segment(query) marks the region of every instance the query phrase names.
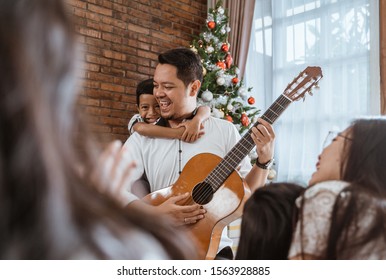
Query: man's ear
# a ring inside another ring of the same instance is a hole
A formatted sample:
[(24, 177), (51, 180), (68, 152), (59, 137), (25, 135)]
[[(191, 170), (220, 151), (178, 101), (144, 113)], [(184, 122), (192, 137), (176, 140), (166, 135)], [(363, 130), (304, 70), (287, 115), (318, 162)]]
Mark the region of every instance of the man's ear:
[(140, 109), (138, 105), (136, 105), (136, 106), (138, 113), (140, 113)]
[(195, 80), (195, 81), (191, 83), (190, 87), (191, 91), (190, 89), (190, 95), (193, 96), (198, 94), (201, 84), (202, 83), (198, 80)]

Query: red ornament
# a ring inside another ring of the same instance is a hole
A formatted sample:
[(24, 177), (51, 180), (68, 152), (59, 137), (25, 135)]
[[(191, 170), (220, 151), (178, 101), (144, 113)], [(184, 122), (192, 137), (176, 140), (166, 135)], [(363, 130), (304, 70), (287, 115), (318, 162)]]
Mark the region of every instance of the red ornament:
[(225, 63), (227, 68), (229, 69), (231, 66), (233, 62), (233, 59), (231, 55), (229, 54), (231, 53), (228, 53), (225, 58)]
[(224, 52), (228, 52), (229, 51), (229, 47), (228, 44), (224, 43), (221, 47), (221, 50)]
[(253, 105), (255, 102), (254, 96), (253, 98), (252, 96), (248, 98), (248, 104)]
[(250, 122), (249, 118), (248, 117), (244, 112), (241, 117), (241, 122), (243, 126), (248, 126)]
[(236, 77), (235, 76), (232, 80), (233, 85), (234, 84), (237, 84), (239, 81), (240, 80)]
[(223, 69), (227, 68), (226, 67), (226, 64), (222, 61), (218, 61), (216, 64), (217, 66)]
[(213, 21), (209, 21), (208, 24), (207, 24), (210, 29), (214, 29), (216, 25), (217, 24)]
[(226, 115), (225, 119), (228, 121), (233, 123), (233, 120), (231, 116), (230, 115)]

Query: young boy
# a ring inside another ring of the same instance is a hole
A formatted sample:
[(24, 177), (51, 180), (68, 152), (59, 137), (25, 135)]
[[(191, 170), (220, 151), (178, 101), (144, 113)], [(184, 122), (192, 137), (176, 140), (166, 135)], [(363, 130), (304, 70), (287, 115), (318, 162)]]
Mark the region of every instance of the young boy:
[(154, 125), (156, 124), (160, 117), (160, 112), (159, 105), (153, 95), (153, 79), (149, 79), (143, 81), (138, 84), (136, 92), (136, 97), (138, 113), (132, 117), (128, 125), (128, 127), (130, 134), (137, 132), (142, 135), (145, 136), (160, 138), (181, 139), (182, 141), (191, 143), (197, 140), (200, 136), (204, 134), (202, 123), (210, 116), (210, 108), (206, 106), (198, 107), (195, 115), (191, 120), (183, 122), (178, 128), (172, 128)]

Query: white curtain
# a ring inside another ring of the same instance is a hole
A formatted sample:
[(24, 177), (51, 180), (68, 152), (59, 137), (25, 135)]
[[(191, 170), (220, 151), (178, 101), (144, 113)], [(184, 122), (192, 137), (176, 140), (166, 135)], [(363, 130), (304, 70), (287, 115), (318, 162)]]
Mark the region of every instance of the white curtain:
[(275, 180), (297, 182), (305, 185), (314, 171), (318, 156), (322, 148), (323, 139), (329, 130), (345, 128), (357, 116), (379, 114), (379, 47), (378, 0), (256, 0), (253, 26), (245, 76), (246, 85), (252, 87), (257, 107), (264, 112), (283, 91), (289, 82), (308, 66), (321, 66), (324, 76), (320, 83), (320, 89), (314, 92), (314, 96), (307, 96), (305, 101), (293, 102), (274, 125), (277, 137), (275, 155), (277, 176)]

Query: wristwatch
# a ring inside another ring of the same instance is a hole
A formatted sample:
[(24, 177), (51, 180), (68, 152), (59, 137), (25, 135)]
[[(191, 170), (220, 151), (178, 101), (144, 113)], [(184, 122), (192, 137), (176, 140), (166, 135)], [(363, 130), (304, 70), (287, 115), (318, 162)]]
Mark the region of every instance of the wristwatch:
[(259, 168), (267, 170), (267, 169), (271, 169), (272, 166), (274, 162), (274, 158), (270, 159), (268, 162), (264, 163), (260, 163), (258, 160), (258, 158), (255, 163)]

